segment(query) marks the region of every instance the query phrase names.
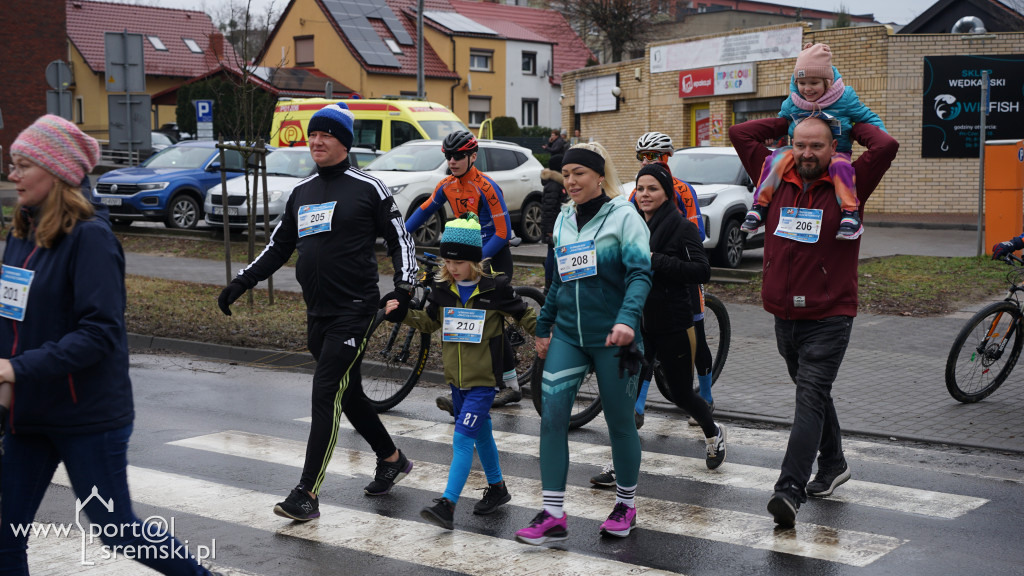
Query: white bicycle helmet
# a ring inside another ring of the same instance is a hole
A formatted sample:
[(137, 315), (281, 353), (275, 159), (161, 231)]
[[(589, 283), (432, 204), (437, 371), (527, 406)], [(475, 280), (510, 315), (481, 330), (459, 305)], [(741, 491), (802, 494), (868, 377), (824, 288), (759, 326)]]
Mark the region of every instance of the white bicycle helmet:
[(668, 135), (660, 132), (649, 132), (644, 134), (637, 140), (636, 147), (636, 152), (649, 151), (657, 151), (671, 156), (674, 151), (672, 140)]

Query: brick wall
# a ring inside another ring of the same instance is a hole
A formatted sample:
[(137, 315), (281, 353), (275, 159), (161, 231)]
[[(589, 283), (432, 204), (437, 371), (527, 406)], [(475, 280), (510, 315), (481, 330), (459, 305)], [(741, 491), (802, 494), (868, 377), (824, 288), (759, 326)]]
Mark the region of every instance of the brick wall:
[(0, 109), (3, 115), (4, 127), (0, 132), (0, 144), (3, 148), (4, 156), (1, 160), (6, 175), (10, 145), (21, 131), (46, 112), (46, 92), (49, 88), (45, 79), (45, 67), (54, 60), (67, 60), (67, 44), (65, 0), (3, 0), (3, 15), (0, 19), (0, 46), (5, 47), (0, 52), (0, 78), (4, 79), (0, 97)]
[[(883, 119), (888, 130), (901, 144), (899, 154), (866, 208), (868, 212), (905, 213), (977, 213), (978, 160), (921, 158), (923, 60), (924, 56), (1015, 54), (1024, 53), (1024, 33), (1003, 33), (978, 36), (942, 34), (894, 35), (886, 25), (828, 30), (805, 30), (804, 42), (823, 42), (832, 46), (833, 60), (848, 86), (854, 87), (862, 101)], [(692, 144), (691, 115), (695, 106), (709, 106), (712, 118), (724, 114), (727, 128), (733, 121), (732, 102), (740, 99), (787, 96), (795, 58), (758, 62), (756, 94), (684, 100), (678, 97), (678, 71), (650, 75), (649, 48), (643, 59), (586, 68), (563, 74), (563, 125), (570, 125), (569, 107), (574, 105), (576, 79), (619, 73), (625, 102), (617, 112), (581, 114), (581, 134), (604, 143), (623, 178), (635, 173), (634, 142), (639, 135), (652, 129), (668, 133), (679, 147)], [(712, 135), (712, 145), (728, 145), (726, 136)], [(634, 80), (635, 68), (641, 68), (641, 81)], [(864, 149), (854, 146), (855, 158)], [(741, 33), (774, 28), (745, 30)]]

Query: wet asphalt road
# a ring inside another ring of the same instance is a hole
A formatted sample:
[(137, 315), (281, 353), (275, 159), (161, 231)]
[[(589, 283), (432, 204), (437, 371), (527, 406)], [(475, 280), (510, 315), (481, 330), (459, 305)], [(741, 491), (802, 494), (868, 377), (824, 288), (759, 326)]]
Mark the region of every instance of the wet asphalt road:
[[(791, 575), (1019, 574), (1024, 558), (1019, 542), (1024, 460), (1021, 456), (847, 437), (845, 445), (854, 478), (829, 499), (808, 502), (800, 510), (794, 530), (775, 530), (765, 507), (784, 449), (787, 430), (725, 421), (730, 430), (727, 462), (716, 473), (705, 470), (701, 435), (669, 410), (653, 410), (640, 433), (645, 451), (638, 493), (638, 527), (628, 539), (600, 538), (597, 526), (613, 505), (614, 493), (589, 487), (588, 480), (608, 458), (608, 435), (600, 419), (570, 434), (569, 541), (538, 549), (513, 542), (513, 531), (526, 525), (539, 508), (537, 440), (540, 420), (528, 402), (495, 410), (493, 418), (503, 471), (515, 499), (492, 516), (470, 515), (484, 482), (479, 474), (471, 478), (456, 511), (456, 532), (442, 530), (421, 520), (418, 512), (443, 490), (450, 456), (451, 420), (432, 405), (439, 388), (419, 388), (384, 419), (397, 444), (417, 465), (387, 498), (369, 498), (361, 492), (373, 472), (373, 459), (367, 445), (344, 423), (321, 496), (322, 518), (305, 525), (294, 525), (270, 513), (273, 503), (282, 499), (298, 480), (307, 430), (309, 373), (266, 370), (177, 356), (135, 354), (132, 361), (137, 417), (129, 457), (131, 486), (138, 516), (174, 517), (176, 534), (194, 545), (216, 543), (216, 565), (249, 575), (420, 574), (606, 574), (645, 573)], [(81, 574), (76, 547), (39, 537), (29, 550), (33, 574)], [(64, 486), (52, 486), (36, 521), (68, 522), (74, 511), (74, 496)], [(121, 561), (98, 565), (96, 575), (150, 574), (138, 565)]]

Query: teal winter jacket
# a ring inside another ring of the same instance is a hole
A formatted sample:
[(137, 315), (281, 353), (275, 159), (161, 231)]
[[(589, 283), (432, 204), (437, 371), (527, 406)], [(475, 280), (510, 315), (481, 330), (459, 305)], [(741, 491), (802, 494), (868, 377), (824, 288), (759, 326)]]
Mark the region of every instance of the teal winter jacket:
[[(876, 126), (885, 132), (884, 123), (872, 110), (861, 102), (854, 89), (850, 86), (845, 86), (842, 96), (835, 103), (822, 109), (822, 111), (838, 118), (840, 122), (840, 133), (834, 136), (837, 142), (837, 151), (849, 153), (852, 149), (852, 139), (849, 132), (854, 124), (863, 122)], [(782, 104), (779, 116), (789, 121), (788, 135), (792, 138), (795, 125), (793, 116), (804, 112), (793, 102), (792, 98), (787, 98)], [(800, 94), (795, 79), (791, 77), (790, 90), (792, 94)], [(842, 77), (837, 68), (833, 66), (834, 77), (838, 80)]]
[(644, 304), (651, 287), (651, 265), (648, 227), (633, 205), (620, 195), (605, 203), (591, 220), (579, 231), (576, 225), (576, 206), (572, 203), (563, 206), (554, 224), (553, 237), (557, 256), (559, 247), (589, 240), (595, 241), (597, 260), (597, 275), (565, 282), (556, 274), (550, 287), (536, 327), (536, 337), (555, 336), (581, 346), (604, 346), (605, 340), (613, 325), (621, 323), (630, 326), (640, 339), (640, 326)]

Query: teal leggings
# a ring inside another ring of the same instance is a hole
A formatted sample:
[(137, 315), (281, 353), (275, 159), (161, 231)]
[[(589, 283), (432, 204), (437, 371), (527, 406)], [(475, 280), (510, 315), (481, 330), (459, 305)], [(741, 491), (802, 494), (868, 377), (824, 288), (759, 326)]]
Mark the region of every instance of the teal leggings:
[(598, 381), (599, 391), (611, 441), (613, 463), (618, 484), (622, 486), (635, 486), (638, 480), (641, 456), (641, 448), (633, 414), (639, 375), (619, 377), (618, 372), (619, 359), (615, 357), (619, 347), (582, 347), (552, 336), (544, 367), (542, 390), (542, 415), (540, 447), (542, 490), (565, 491), (569, 463), (568, 428), (572, 407), (583, 379), (593, 364)]

